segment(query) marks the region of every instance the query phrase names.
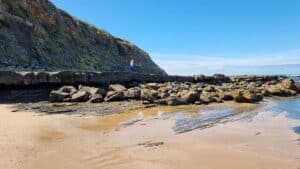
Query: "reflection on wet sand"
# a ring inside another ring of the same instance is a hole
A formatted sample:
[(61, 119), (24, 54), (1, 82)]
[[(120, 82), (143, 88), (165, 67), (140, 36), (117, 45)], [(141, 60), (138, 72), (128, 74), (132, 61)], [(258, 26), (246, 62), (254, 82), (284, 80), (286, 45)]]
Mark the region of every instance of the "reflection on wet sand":
[(104, 116), (54, 115), (36, 116), (32, 113), (12, 113), (10, 108), (1, 105), (0, 122), (0, 168), (21, 169), (64, 169), (68, 168), (77, 169), (148, 169), (152, 168), (163, 169), (218, 169), (222, 168), (239, 169), (298, 169), (300, 165), (300, 148), (299, 143), (300, 135), (295, 132), (300, 124), (299, 120), (290, 118), (286, 113), (275, 114), (271, 111), (266, 111), (266, 105), (270, 106), (271, 102), (256, 104), (236, 104), (229, 102), (223, 104), (202, 106), (157, 107), (141, 109)]
[(243, 118), (250, 118), (256, 115), (258, 108), (263, 107), (263, 105), (251, 104), (236, 104), (232, 102), (221, 104), (213, 104), (205, 106), (188, 105), (180, 106), (161, 106), (149, 108), (145, 108), (127, 111), (116, 114), (109, 115), (103, 116), (98, 117), (96, 121), (92, 123), (84, 123), (79, 127), (86, 130), (95, 131), (107, 131), (118, 128), (123, 126), (124, 127), (135, 124), (137, 122), (151, 118), (156, 118), (169, 119), (167, 118), (175, 119), (176, 122), (173, 128), (176, 133), (181, 133), (193, 130), (199, 128), (205, 128), (213, 126), (213, 125), (221, 122), (223, 123)]
[(94, 122), (90, 123), (85, 123), (80, 126), (80, 128), (91, 131), (107, 131), (121, 127), (123, 122), (123, 124), (127, 122), (134, 121), (140, 118), (144, 119), (152, 117), (156, 117), (162, 113), (169, 113), (180, 112), (191, 115), (195, 114), (199, 112), (199, 106), (192, 105), (188, 106), (184, 105), (186, 106), (160, 106), (148, 108), (144, 108), (133, 110), (121, 112), (121, 113), (102, 116), (98, 116)]

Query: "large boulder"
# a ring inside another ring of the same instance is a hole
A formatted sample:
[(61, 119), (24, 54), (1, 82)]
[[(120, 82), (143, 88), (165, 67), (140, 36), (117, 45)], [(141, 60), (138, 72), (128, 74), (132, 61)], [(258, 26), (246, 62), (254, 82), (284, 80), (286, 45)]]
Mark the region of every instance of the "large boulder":
[(209, 85), (205, 87), (204, 86), (203, 91), (210, 92), (215, 92), (216, 90), (214, 86), (210, 85)]
[(93, 87), (85, 86), (80, 85), (79, 88), (79, 90), (88, 92), (90, 94), (89, 98), (90, 96), (90, 100), (88, 100), (92, 103), (99, 103), (103, 101), (103, 95), (107, 93), (106, 92), (105, 89)]
[(51, 91), (49, 98), (49, 101), (52, 102), (57, 102), (70, 101), (72, 95), (77, 92), (77, 89), (75, 87), (71, 86), (64, 86), (62, 87), (57, 90), (55, 90)]
[(272, 85), (274, 86), (269, 86), (267, 90), (267, 93), (268, 91), (269, 95), (280, 96), (287, 97), (289, 96), (293, 96), (297, 94), (297, 92), (293, 90), (285, 88), (281, 87), (283, 86), (277, 85)]
[(296, 95), (298, 90), (297, 85), (292, 79), (285, 79), (281, 81), (281, 82), (274, 85), (271, 85), (267, 87), (267, 90), (270, 95), (279, 96), (292, 96)]
[(281, 96), (293, 96), (297, 94), (298, 90), (297, 84), (291, 79), (285, 79), (281, 81), (281, 82), (274, 85), (268, 86), (267, 90), (270, 95)]
[(49, 101), (52, 102), (61, 102), (65, 101), (69, 96), (70, 98), (70, 94), (68, 93), (56, 90), (55, 91), (51, 91), (49, 98)]
[(150, 89), (156, 90), (160, 88), (160, 87), (158, 83), (148, 83), (144, 85), (145, 88)]
[(206, 76), (204, 75), (194, 75), (193, 78), (194, 81), (197, 82), (205, 82), (206, 80)]
[(78, 89), (81, 90), (86, 91), (92, 95), (101, 94), (99, 95), (104, 95), (106, 92), (106, 90), (101, 88), (93, 87), (86, 86), (80, 85)]
[(99, 103), (103, 101), (103, 96), (100, 94), (94, 94), (96, 95), (92, 95), (90, 100), (88, 100), (92, 103)]
[(166, 98), (170, 96), (170, 94), (168, 93), (159, 92), (158, 95), (159, 98), (162, 99)]
[(167, 99), (165, 98), (161, 99), (159, 99), (154, 101), (155, 104), (164, 105), (168, 104), (167, 103)]
[(200, 94), (198, 92), (194, 91), (190, 91), (182, 93), (181, 92), (180, 98), (181, 100), (187, 103), (194, 103), (194, 102), (199, 100), (199, 98)]
[(297, 88), (295, 82), (291, 79), (286, 79), (282, 81), (280, 81), (282, 82), (277, 85), (280, 86), (282, 88), (286, 89), (295, 90), (296, 92)]
[(123, 85), (119, 84), (113, 84), (109, 85), (109, 90), (114, 91), (125, 91), (126, 89)]
[(158, 99), (158, 92), (154, 90), (146, 89), (142, 89), (141, 92), (141, 99), (143, 100), (147, 100), (151, 102), (152, 102)]
[(78, 91), (74, 86), (64, 86), (60, 88), (57, 90), (63, 92), (70, 94), (68, 95), (72, 95)]
[(122, 91), (109, 91), (108, 93), (107, 91), (106, 97), (103, 99), (106, 101), (119, 101), (124, 100), (124, 92)]
[(236, 91), (234, 92), (233, 93), (233, 97), (234, 101), (242, 103), (254, 103), (262, 100), (263, 98), (262, 94), (253, 92), (251, 91)]
[(171, 96), (166, 99), (165, 100), (166, 104), (169, 105), (174, 106), (179, 105), (183, 105), (187, 103), (178, 97), (176, 96)]
[(205, 92), (201, 93), (199, 101), (202, 103), (207, 104), (214, 102), (222, 102), (222, 101), (217, 93), (209, 92)]
[(127, 99), (139, 99), (141, 95), (141, 90), (138, 88), (132, 88), (130, 89), (126, 90), (128, 91), (124, 91), (124, 97)]
[(221, 99), (225, 101), (229, 101), (234, 99), (233, 98), (232, 93), (228, 92), (222, 92), (219, 94), (220, 98)]
[(70, 101), (75, 102), (85, 102), (89, 100), (91, 95), (89, 92), (82, 90), (77, 91), (79, 92), (74, 93), (71, 97)]

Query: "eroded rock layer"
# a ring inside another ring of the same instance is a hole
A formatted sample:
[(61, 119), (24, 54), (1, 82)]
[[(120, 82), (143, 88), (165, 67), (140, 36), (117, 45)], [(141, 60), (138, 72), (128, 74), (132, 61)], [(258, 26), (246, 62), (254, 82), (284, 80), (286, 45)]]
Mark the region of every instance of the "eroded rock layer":
[(159, 74), (166, 73), (156, 65), (151, 59), (147, 53), (128, 41), (115, 37), (103, 30), (81, 21), (71, 16), (67, 13), (57, 8), (49, 0), (0, 0), (0, 70), (36, 71), (47, 70), (55, 71), (60, 70), (74, 70), (97, 71), (127, 71), (130, 60), (134, 59), (137, 66), (137, 72)]

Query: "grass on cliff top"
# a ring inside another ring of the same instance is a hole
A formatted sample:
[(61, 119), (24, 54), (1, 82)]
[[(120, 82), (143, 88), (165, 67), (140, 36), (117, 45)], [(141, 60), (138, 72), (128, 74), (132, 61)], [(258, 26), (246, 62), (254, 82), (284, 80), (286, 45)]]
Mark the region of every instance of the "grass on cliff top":
[(98, 35), (102, 35), (107, 38), (111, 38), (114, 36), (112, 35), (107, 31), (103, 29), (99, 28), (92, 24), (85, 21), (80, 20), (80, 22), (90, 28), (95, 30)]

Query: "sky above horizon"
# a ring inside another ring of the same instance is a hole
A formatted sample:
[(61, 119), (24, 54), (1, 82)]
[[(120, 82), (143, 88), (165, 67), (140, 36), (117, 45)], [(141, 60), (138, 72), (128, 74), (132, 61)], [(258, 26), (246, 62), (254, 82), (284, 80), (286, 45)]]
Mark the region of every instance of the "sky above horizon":
[(123, 38), (132, 42), (149, 53), (153, 60), (170, 74), (203, 74), (224, 73), (229, 75), (236, 74), (300, 74), (300, 1), (296, 0), (203, 0), (132, 0), (128, 1), (120, 0), (78, 0), (51, 0), (55, 5), (71, 14), (71, 15), (88, 22), (111, 33), (115, 36)]

